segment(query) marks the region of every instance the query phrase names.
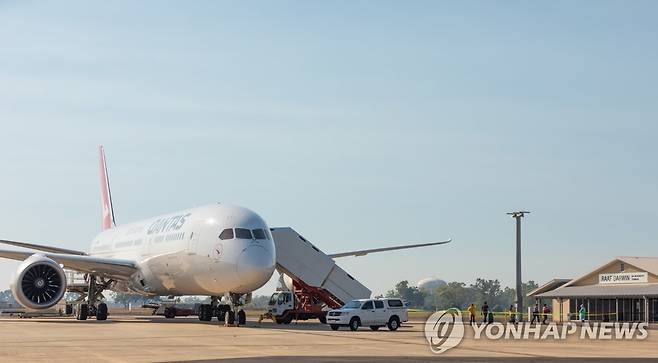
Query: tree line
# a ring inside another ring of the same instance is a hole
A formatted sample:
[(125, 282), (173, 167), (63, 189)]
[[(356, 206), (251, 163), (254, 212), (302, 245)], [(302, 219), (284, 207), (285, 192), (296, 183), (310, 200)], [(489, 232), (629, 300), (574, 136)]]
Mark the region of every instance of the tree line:
[[(399, 297), (406, 301), (411, 308), (430, 310), (441, 310), (455, 307), (464, 310), (473, 302), (479, 309), (486, 300), (492, 311), (504, 311), (516, 301), (516, 288), (502, 287), (499, 280), (477, 278), (474, 284), (467, 285), (462, 282), (450, 282), (431, 291), (413, 286), (406, 280), (398, 282), (393, 289), (388, 291), (386, 297)], [(533, 280), (523, 283), (522, 289), (524, 294), (537, 288), (537, 284)], [(524, 297), (524, 306), (530, 306), (534, 305), (534, 298)]]

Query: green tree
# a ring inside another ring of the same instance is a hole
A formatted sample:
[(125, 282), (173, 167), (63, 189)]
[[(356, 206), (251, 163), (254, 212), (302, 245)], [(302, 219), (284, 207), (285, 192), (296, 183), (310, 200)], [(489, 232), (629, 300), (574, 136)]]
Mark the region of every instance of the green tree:
[(499, 280), (488, 280), (481, 278), (477, 278), (475, 283), (470, 286), (475, 292), (476, 299), (481, 306), (486, 300), (491, 310), (495, 310), (499, 311), (503, 310), (507, 307), (506, 302), (501, 299), (502, 293), (500, 282)]
[[(441, 310), (454, 307), (465, 309), (469, 304), (474, 303), (480, 309), (485, 300), (493, 311), (506, 311), (516, 300), (516, 289), (509, 287), (502, 288), (499, 280), (494, 280), (477, 278), (474, 284), (468, 286), (462, 282), (451, 282), (444, 286), (440, 287), (433, 291), (424, 292), (415, 287), (409, 285), (408, 281), (402, 281), (395, 285), (395, 289), (388, 291), (386, 297), (401, 297), (407, 301), (411, 307), (422, 307), (429, 310)], [(538, 287), (534, 281), (523, 282), (523, 291), (524, 295)], [(524, 302), (525, 307), (534, 305), (534, 299), (525, 297)]]
[(386, 295), (388, 297), (400, 297), (408, 303), (410, 307), (417, 308), (422, 308), (424, 305), (426, 293), (414, 286), (410, 286), (408, 281), (404, 280), (396, 284), (395, 289), (393, 290), (389, 290)]
[(440, 310), (456, 307), (464, 310), (467, 306), (475, 301), (476, 291), (472, 287), (467, 287), (465, 283), (459, 282), (451, 282), (444, 286), (437, 288), (434, 294), (434, 308)]
[(270, 298), (270, 296), (259, 295), (255, 295), (254, 297), (253, 295), (251, 302), (245, 306), (248, 309), (263, 310), (267, 309)]
[(130, 303), (134, 306), (140, 306), (147, 302), (155, 302), (160, 301), (160, 297), (158, 296), (153, 297), (149, 296), (145, 296), (137, 294), (131, 294), (120, 292), (113, 292), (113, 299), (116, 304), (122, 304), (127, 309)]
[(535, 299), (527, 296), (528, 293), (538, 288), (539, 286), (535, 281), (531, 280), (523, 284), (524, 304), (524, 306), (527, 310), (527, 307), (532, 307), (535, 303)]
[(15, 302), (11, 290), (7, 289), (8, 290), (0, 291), (0, 301), (3, 302), (7, 302), (11, 303)]
[(210, 297), (204, 296), (186, 296), (181, 299), (181, 303), (192, 304), (210, 304), (211, 300)]

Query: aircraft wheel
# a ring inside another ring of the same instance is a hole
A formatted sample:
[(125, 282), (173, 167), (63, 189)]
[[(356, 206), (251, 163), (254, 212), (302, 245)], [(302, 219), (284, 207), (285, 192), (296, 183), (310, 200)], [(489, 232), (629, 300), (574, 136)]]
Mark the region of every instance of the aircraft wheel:
[(226, 322), (227, 324), (231, 325), (235, 324), (235, 312), (231, 310), (231, 311), (228, 312), (228, 316)]
[(339, 329), (339, 325), (331, 324), (330, 326), (331, 330), (336, 331)]
[(198, 317), (200, 321), (211, 321), (212, 319), (212, 306), (207, 304), (204, 304), (199, 307)]
[(218, 321), (223, 322), (226, 320), (226, 316), (227, 312), (223, 310), (219, 310), (218, 309), (217, 314)]
[(238, 311), (237, 315), (238, 325), (246, 325), (246, 315), (245, 311), (241, 309), (241, 310)]
[(103, 303), (100, 303), (97, 308), (96, 315), (96, 319), (100, 321), (102, 321), (107, 320), (108, 314), (108, 309), (107, 304)]
[(322, 315), (318, 317), (319, 320), (321, 324), (326, 324), (327, 320), (326, 321), (326, 316)]
[(370, 329), (374, 331), (380, 330), (379, 329), (380, 327), (378, 326), (370, 326)]
[(79, 320), (87, 320), (87, 318), (89, 314), (89, 308), (88, 304), (79, 304), (76, 313), (76, 319)]

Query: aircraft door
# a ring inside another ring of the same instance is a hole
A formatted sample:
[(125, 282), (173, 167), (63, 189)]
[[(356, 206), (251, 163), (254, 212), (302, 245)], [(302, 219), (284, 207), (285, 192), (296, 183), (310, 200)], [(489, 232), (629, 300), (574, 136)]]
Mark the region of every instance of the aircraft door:
[(196, 221), (193, 225), (190, 233), (188, 239), (187, 254), (189, 255), (193, 255), (197, 253), (197, 249), (199, 244), (199, 240), (201, 232), (201, 229), (198, 222), (197, 224)]

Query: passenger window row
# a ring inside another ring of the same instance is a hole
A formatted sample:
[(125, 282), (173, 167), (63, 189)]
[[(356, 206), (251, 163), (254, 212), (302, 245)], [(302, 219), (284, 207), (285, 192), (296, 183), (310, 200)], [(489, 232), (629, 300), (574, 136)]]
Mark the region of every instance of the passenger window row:
[(265, 229), (254, 229), (252, 230), (244, 228), (237, 228), (233, 229), (231, 228), (227, 228), (222, 231), (218, 237), (222, 240), (228, 240), (236, 238), (239, 239), (272, 239), (269, 230)]

